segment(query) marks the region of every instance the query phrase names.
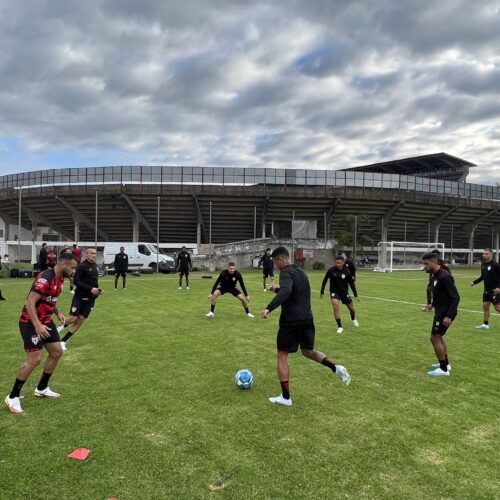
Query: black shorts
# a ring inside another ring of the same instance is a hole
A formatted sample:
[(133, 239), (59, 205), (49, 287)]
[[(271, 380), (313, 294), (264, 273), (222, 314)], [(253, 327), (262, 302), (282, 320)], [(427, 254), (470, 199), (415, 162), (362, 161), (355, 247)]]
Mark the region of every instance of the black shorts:
[(52, 320), (50, 323), (46, 325), (50, 330), (50, 337), (44, 339), (40, 338), (36, 332), (34, 325), (30, 322), (24, 323), (19, 321), (19, 328), (24, 344), (25, 351), (30, 352), (41, 350), (45, 344), (60, 342), (60, 337), (56, 326)]
[(348, 293), (344, 293), (332, 292), (331, 293), (330, 295), (332, 300), (340, 300), (343, 304), (347, 305), (352, 303), (352, 299)]
[(277, 347), (278, 351), (285, 351), (289, 353), (296, 353), (300, 344), (300, 349), (314, 349), (315, 335), (315, 327), (313, 322), (308, 324), (298, 325), (280, 325), (277, 336)]
[(90, 314), (93, 309), (95, 302), (95, 296), (90, 297), (79, 295), (77, 292), (73, 297), (70, 310), (70, 316), (82, 316), (88, 318)]
[(232, 294), (235, 297), (239, 297), (237, 296), (243, 293), (236, 287), (234, 289), (232, 288), (228, 289), (220, 288), (217, 289), (220, 291), (221, 295), (228, 293)]
[[(433, 321), (433, 326), (431, 332), (432, 335), (439, 335), (444, 336), (446, 333), (448, 329), (451, 324), (451, 322), (449, 326), (444, 326), (443, 321), (446, 316), (446, 314), (442, 312), (436, 310)], [(455, 318), (452, 318), (452, 323), (454, 319)]]
[(274, 277), (274, 273), (273, 269), (263, 269), (263, 277), (264, 279), (270, 277)]
[(188, 277), (189, 275), (189, 271), (190, 273), (189, 269), (179, 269), (179, 275), (180, 277), (184, 276)]
[(124, 270), (115, 270), (115, 276), (118, 277), (123, 276), (121, 277), (126, 278), (126, 271)]
[(489, 292), (484, 292), (483, 295), (483, 302), (490, 302), (494, 304), (495, 305), (500, 303), (500, 295), (498, 294), (495, 295), (492, 290)]

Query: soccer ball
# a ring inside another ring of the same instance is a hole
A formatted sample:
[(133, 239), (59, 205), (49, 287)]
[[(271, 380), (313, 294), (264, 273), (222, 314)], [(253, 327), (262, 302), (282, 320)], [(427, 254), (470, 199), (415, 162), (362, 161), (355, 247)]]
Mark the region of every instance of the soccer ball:
[(235, 375), (235, 382), (237, 386), (238, 387), (242, 389), (248, 389), (253, 385), (254, 377), (253, 373), (250, 370), (246, 369), (240, 369)]

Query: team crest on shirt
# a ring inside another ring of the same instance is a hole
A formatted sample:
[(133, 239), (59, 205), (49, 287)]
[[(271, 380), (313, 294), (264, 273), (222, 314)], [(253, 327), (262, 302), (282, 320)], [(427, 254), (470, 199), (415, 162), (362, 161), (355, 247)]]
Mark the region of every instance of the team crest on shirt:
[(489, 272), (491, 270), (491, 266), (488, 266), (487, 269)]
[(434, 280), (434, 287), (436, 287), (438, 282), (438, 280)]
[(43, 278), (39, 278), (36, 283), (36, 286), (41, 285), (43, 285), (47, 283), (47, 279)]
[(72, 309), (71, 309), (73, 313), (76, 312), (77, 308), (76, 307), (72, 307)]
[(341, 277), (343, 279), (345, 279), (346, 275), (344, 274), (342, 274)]
[(439, 320), (438, 322), (435, 323), (436, 326), (439, 326), (440, 324)]
[(40, 337), (36, 336), (38, 335), (33, 335), (31, 339), (32, 343), (36, 346), (40, 341)]
[(232, 280), (235, 281), (236, 281), (236, 277), (233, 277)]

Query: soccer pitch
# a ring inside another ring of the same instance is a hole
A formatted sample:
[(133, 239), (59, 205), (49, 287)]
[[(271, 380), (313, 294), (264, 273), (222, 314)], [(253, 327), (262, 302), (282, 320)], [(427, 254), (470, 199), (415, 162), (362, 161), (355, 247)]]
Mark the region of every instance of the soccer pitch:
[[(176, 275), (129, 277), (127, 290), (113, 291), (112, 277), (101, 278), (100, 285), (106, 292), (79, 333), (71, 341), (49, 385), (63, 396), (55, 401), (35, 398), (32, 393), (42, 370), (38, 367), (23, 389), (23, 415), (11, 415), (3, 403), (0, 415), (0, 498), (63, 499), (181, 499), (216, 498), (239, 499), (325, 498), (486, 499), (499, 498), (500, 412), (500, 316), (492, 314), (490, 332), (478, 332), (473, 328), (482, 322), (482, 284), (470, 289), (468, 283), (479, 275), (478, 269), (453, 271), (461, 299), (458, 316), (447, 335), (452, 376), (433, 379), (425, 375), (435, 360), (429, 337), (433, 315), (419, 311), (425, 300), (427, 277), (422, 271), (381, 274), (360, 270), (357, 281), (361, 302), (355, 302), (360, 328), (352, 327), (346, 307), (341, 309), (345, 332), (338, 336), (328, 296), (320, 300), (319, 291), (324, 272), (307, 272), (311, 282), (316, 329), (316, 348), (348, 368), (353, 380), (347, 388), (326, 368), (297, 354), (290, 356), (292, 408), (271, 405), (267, 399), (280, 393), (275, 364), (275, 342), (279, 310), (266, 322), (257, 317), (273, 295), (262, 291), (260, 273), (242, 270), (255, 319), (247, 319), (239, 302), (228, 294), (219, 299), (214, 320), (205, 319), (212, 282), (193, 272), (190, 290), (178, 290)], [(1, 332), (0, 373), (2, 399), (9, 393), (24, 355), (17, 321), (31, 281), (2, 279), (0, 286), (8, 301), (0, 303)], [(250, 368), (256, 379), (250, 391), (237, 389), (232, 378), (239, 368)], [(65, 456), (79, 446), (92, 450), (86, 462), (73, 461)], [(67, 314), (71, 298), (67, 285), (59, 301), (60, 310)]]

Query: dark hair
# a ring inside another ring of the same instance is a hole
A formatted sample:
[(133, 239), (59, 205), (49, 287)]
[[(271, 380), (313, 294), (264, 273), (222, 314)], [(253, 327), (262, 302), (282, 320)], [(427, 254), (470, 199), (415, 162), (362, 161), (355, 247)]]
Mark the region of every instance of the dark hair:
[(440, 255), (441, 252), (437, 249), (435, 249), (430, 252), (437, 255)]
[(343, 261), (345, 260), (343, 256), (342, 255), (338, 255), (337, 257), (336, 255), (335, 261), (339, 260)]
[(48, 246), (47, 245), (47, 244), (45, 241), (43, 244), (42, 242), (42, 247)]
[(273, 259), (279, 257), (289, 257), (290, 255), (288, 251), (285, 247), (282, 246), (275, 249), (272, 253), (272, 257)]
[(422, 258), (422, 262), (424, 260), (428, 260), (437, 261), (437, 256), (435, 253), (431, 252), (424, 254)]
[(228, 263), (228, 267), (235, 266), (235, 262), (231, 261)]
[(493, 253), (493, 250), (490, 248), (485, 248), (484, 251), (487, 252)]
[(266, 248), (265, 252), (269, 251), (272, 249), (270, 248)]
[(68, 262), (72, 260), (77, 260), (75, 256), (71, 253), (65, 252), (63, 253), (61, 253), (59, 257), (59, 262)]
[(77, 245), (75, 242), (72, 246), (74, 247), (72, 248), (76, 248), (77, 246)]

